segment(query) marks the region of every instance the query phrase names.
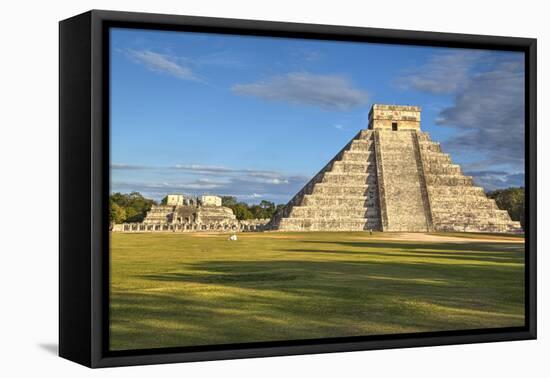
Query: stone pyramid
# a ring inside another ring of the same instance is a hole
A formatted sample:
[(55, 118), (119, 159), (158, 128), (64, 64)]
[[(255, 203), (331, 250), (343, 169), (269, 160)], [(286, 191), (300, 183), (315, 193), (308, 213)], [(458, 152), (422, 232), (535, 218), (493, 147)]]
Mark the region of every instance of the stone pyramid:
[(522, 232), (519, 222), (512, 221), (507, 211), (499, 209), (494, 201), (487, 198), (482, 188), (473, 185), (472, 177), (463, 175), (460, 166), (453, 164), (449, 155), (442, 152), (439, 143), (431, 141), (430, 136), (420, 130), (420, 108), (414, 106), (374, 105), (370, 111), (368, 129), (362, 130), (275, 215), (268, 226), (273, 230), (296, 231), (355, 231), (370, 230), (412, 232), (447, 231), (464, 232)]

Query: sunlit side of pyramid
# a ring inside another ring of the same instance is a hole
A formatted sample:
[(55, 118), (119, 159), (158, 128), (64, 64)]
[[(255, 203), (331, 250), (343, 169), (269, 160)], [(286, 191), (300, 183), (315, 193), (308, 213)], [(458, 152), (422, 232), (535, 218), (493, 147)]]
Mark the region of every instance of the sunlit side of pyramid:
[(269, 225), (270, 229), (286, 231), (353, 231), (370, 230), (415, 232), (438, 231), (481, 232), (521, 232), (520, 223), (511, 220), (507, 211), (498, 209), (494, 200), (487, 198), (482, 188), (474, 186), (470, 176), (465, 176), (458, 165), (453, 164), (449, 155), (442, 152), (439, 143), (431, 141), (428, 134), (420, 130), (420, 108), (414, 106), (374, 105), (370, 111), (368, 129), (360, 131), (338, 154), (296, 194), (283, 209), (274, 216)]

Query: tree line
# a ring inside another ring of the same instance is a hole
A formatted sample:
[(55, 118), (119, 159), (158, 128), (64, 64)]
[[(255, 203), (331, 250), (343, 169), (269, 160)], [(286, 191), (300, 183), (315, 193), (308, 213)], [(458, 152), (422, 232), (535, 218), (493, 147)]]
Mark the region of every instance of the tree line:
[(146, 215), (153, 205), (158, 204), (154, 200), (145, 198), (141, 193), (135, 191), (128, 194), (118, 193), (113, 193), (109, 196), (110, 208), (109, 218), (111, 223), (119, 223), (142, 222)]
[[(154, 200), (145, 198), (141, 193), (135, 191), (130, 193), (119, 193), (121, 192), (112, 193), (109, 197), (110, 209), (109, 218), (111, 223), (121, 223), (142, 222), (152, 206), (159, 204)], [(276, 205), (272, 202), (263, 200), (258, 204), (254, 204), (250, 205), (244, 202), (238, 202), (236, 197), (232, 196), (222, 196), (222, 205), (231, 208), (238, 220), (271, 218), (279, 208), (285, 207), (283, 204)], [(166, 203), (165, 198), (161, 203)]]
[[(146, 215), (153, 205), (158, 204), (154, 200), (145, 198), (141, 193), (135, 191), (127, 194), (118, 192), (111, 194), (109, 198), (110, 206), (110, 212), (109, 217), (111, 223), (138, 222), (142, 222)], [(512, 187), (505, 189), (500, 189), (487, 192), (487, 196), (495, 200), (499, 208), (508, 211), (512, 220), (519, 221), (524, 228), (525, 224), (525, 192), (523, 187)], [(237, 219), (241, 220), (271, 218), (277, 211), (286, 205), (282, 204), (277, 205), (273, 202), (263, 200), (258, 204), (254, 204), (250, 205), (245, 202), (239, 202), (235, 196), (222, 196), (222, 205), (232, 209)]]

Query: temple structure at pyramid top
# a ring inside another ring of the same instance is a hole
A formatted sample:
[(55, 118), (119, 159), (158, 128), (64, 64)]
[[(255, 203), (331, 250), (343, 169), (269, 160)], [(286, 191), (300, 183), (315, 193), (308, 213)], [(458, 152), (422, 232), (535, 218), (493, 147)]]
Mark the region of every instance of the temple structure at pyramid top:
[(499, 209), (494, 200), (487, 198), (482, 188), (473, 185), (472, 177), (463, 175), (461, 168), (452, 162), (450, 156), (442, 151), (439, 143), (432, 141), (427, 133), (420, 131), (421, 109), (416, 106), (386, 105), (375, 104), (370, 111), (368, 128), (362, 130), (290, 200), (288, 204), (272, 218), (268, 227), (274, 230), (299, 231), (350, 231), (371, 230), (413, 232), (448, 231), (463, 232), (522, 232), (519, 222), (512, 221), (507, 211)]
[(421, 107), (416, 106), (388, 105), (374, 104), (369, 113), (369, 121), (368, 130), (383, 130), (400, 131), (409, 130), (420, 131), (421, 111)]

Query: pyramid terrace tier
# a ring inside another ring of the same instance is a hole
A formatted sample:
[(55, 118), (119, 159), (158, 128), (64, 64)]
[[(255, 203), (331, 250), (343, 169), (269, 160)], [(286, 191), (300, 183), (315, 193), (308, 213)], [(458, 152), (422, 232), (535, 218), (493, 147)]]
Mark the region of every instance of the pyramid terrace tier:
[(467, 221), (472, 224), (492, 221), (496, 223), (505, 223), (511, 221), (508, 214), (505, 210), (493, 209), (462, 209), (459, 211), (448, 209), (442, 210), (436, 209), (433, 213), (434, 222), (447, 222), (451, 220), (459, 222), (463, 222)]
[(343, 220), (345, 219), (364, 218), (375, 218), (379, 216), (377, 208), (351, 207), (329, 206), (320, 207), (318, 206), (295, 206), (291, 211), (290, 217), (304, 218), (340, 219)]
[(380, 225), (378, 219), (371, 219), (359, 218), (353, 219), (349, 218), (343, 219), (329, 219), (307, 218), (290, 217), (292, 218), (283, 218), (280, 222), (280, 229), (286, 231), (357, 231), (380, 230)]
[(377, 186), (375, 185), (358, 184), (354, 185), (341, 185), (330, 183), (319, 183), (314, 186), (311, 194), (331, 195), (338, 196), (367, 196), (373, 193), (377, 193)]
[(376, 174), (376, 165), (374, 159), (372, 159), (365, 161), (337, 161), (333, 163), (331, 169), (330, 173), (365, 173), (369, 173)]
[(469, 186), (473, 185), (473, 178), (470, 176), (459, 175), (453, 174), (452, 175), (446, 174), (430, 174), (425, 175), (426, 184), (429, 186)]
[(359, 208), (378, 207), (378, 200), (375, 195), (376, 194), (373, 190), (371, 196), (367, 196), (359, 195), (361, 196), (348, 195), (344, 196), (340, 195), (324, 195), (320, 194), (314, 195), (305, 195), (301, 205), (306, 206), (331, 207), (335, 206), (347, 208)]
[(432, 211), (438, 211), (444, 209), (449, 209), (449, 211), (457, 211), (461, 209), (484, 210), (498, 210), (498, 207), (495, 201), (481, 196), (463, 196), (455, 197), (433, 196), (430, 202)]
[(374, 184), (376, 181), (376, 176), (371, 173), (353, 173), (331, 172), (326, 172), (322, 180), (322, 183), (332, 184), (351, 185), (366, 185), (367, 183)]
[(473, 223), (453, 221), (453, 222), (444, 223), (444, 222), (439, 223), (436, 231), (443, 232), (475, 232), (498, 233), (509, 233), (518, 234), (523, 232), (520, 223), (515, 221), (505, 222), (481, 222)]

